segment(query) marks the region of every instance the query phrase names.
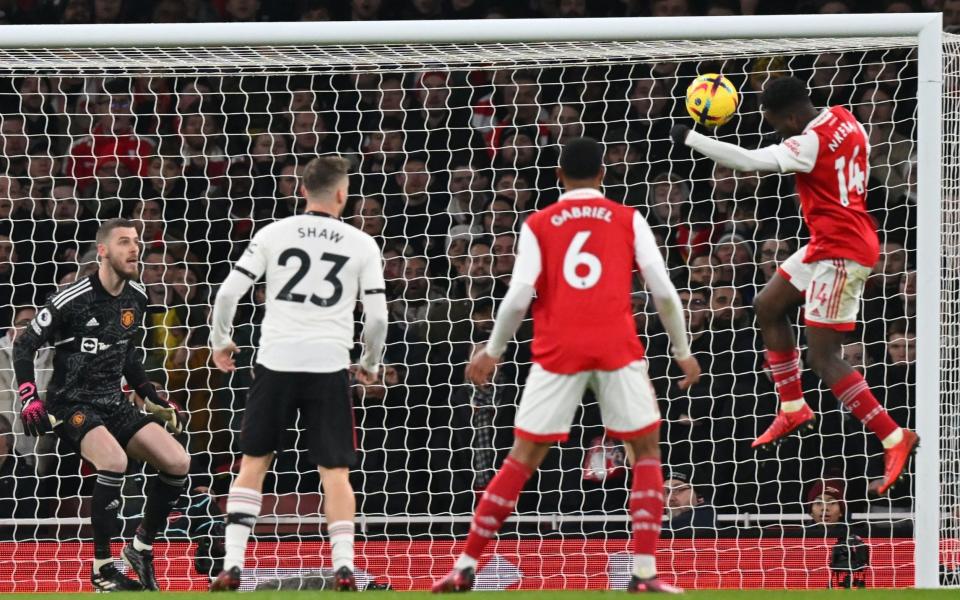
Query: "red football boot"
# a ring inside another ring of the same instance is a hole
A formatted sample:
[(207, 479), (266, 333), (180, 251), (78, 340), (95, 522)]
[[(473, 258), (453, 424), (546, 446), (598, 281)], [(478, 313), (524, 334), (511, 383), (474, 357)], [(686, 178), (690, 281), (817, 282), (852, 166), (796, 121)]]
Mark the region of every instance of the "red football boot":
[(805, 404), (801, 410), (792, 412), (785, 412), (781, 410), (767, 430), (752, 443), (753, 448), (770, 446), (778, 444), (783, 438), (800, 429), (813, 430), (816, 420), (815, 414), (809, 406)]
[(433, 584), (432, 593), (443, 593), (466, 592), (471, 590), (473, 586), (475, 577), (475, 573), (473, 568), (468, 568), (464, 569), (454, 569), (444, 578)]
[(653, 577), (645, 580), (633, 575), (629, 584), (627, 591), (630, 593), (655, 593), (680, 594), (684, 593), (682, 589), (662, 581), (657, 577)]
[(903, 439), (896, 445), (890, 448), (884, 450), (885, 475), (883, 483), (878, 489), (878, 494), (883, 495), (900, 479), (910, 457), (914, 455), (919, 444), (920, 440), (918, 435), (909, 429), (903, 428)]
[(237, 566), (230, 569), (221, 571), (217, 577), (211, 581), (209, 588), (210, 592), (235, 591), (239, 589), (241, 582), (241, 571)]

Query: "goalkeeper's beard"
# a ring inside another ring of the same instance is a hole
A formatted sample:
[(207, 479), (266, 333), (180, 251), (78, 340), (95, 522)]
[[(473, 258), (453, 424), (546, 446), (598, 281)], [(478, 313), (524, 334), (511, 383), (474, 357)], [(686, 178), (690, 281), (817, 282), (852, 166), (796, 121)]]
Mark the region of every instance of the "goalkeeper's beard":
[(131, 261), (129, 257), (118, 257), (111, 254), (105, 256), (108, 268), (112, 270), (118, 279), (126, 281), (129, 280), (136, 280), (139, 276), (139, 259), (135, 258)]

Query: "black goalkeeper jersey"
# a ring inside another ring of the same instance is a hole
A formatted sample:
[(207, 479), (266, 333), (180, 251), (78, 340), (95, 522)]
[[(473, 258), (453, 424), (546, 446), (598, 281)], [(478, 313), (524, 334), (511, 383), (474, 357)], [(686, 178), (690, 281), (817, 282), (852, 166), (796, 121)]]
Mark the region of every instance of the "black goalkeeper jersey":
[(98, 274), (94, 273), (51, 296), (30, 324), (16, 340), (13, 349), (14, 366), (19, 383), (32, 379), (35, 351), (48, 342), (55, 348), (53, 374), (45, 401), (49, 406), (64, 403), (112, 404), (121, 401), (121, 377), (133, 371), (143, 373), (141, 345), (143, 336), (141, 327), (148, 303), (144, 286), (129, 280), (117, 296), (112, 296), (103, 288)]

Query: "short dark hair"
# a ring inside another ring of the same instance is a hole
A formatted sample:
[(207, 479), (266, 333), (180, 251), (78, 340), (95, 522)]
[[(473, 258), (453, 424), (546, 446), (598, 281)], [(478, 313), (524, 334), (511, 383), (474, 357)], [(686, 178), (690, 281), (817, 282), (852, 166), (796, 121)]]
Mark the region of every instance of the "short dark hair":
[(306, 192), (310, 194), (321, 193), (328, 191), (344, 177), (348, 175), (350, 164), (348, 160), (339, 156), (330, 155), (315, 158), (306, 165), (301, 180)]
[(602, 145), (594, 139), (589, 137), (579, 137), (566, 142), (561, 150), (560, 166), (565, 176), (574, 179), (582, 180), (597, 177), (602, 169), (604, 151)]
[(113, 230), (119, 228), (134, 228), (135, 224), (132, 220), (124, 218), (111, 218), (100, 225), (96, 235), (96, 244), (101, 244), (106, 242), (109, 238)]
[(779, 113), (788, 112), (798, 106), (811, 103), (807, 84), (795, 77), (787, 76), (772, 79), (765, 84), (761, 96), (761, 109)]

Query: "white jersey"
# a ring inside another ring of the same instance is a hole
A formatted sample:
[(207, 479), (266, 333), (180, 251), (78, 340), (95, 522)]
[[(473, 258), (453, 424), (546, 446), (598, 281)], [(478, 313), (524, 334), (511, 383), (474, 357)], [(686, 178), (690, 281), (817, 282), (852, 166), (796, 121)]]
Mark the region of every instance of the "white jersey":
[(365, 295), (383, 294), (385, 286), (380, 250), (373, 238), (360, 230), (322, 213), (310, 212), (280, 220), (265, 227), (256, 234), (235, 266), (235, 270), (255, 281), (265, 274), (266, 284), (266, 303), (257, 362), (272, 370), (307, 372), (333, 372), (349, 367), (354, 338), (354, 312), (358, 300)]

